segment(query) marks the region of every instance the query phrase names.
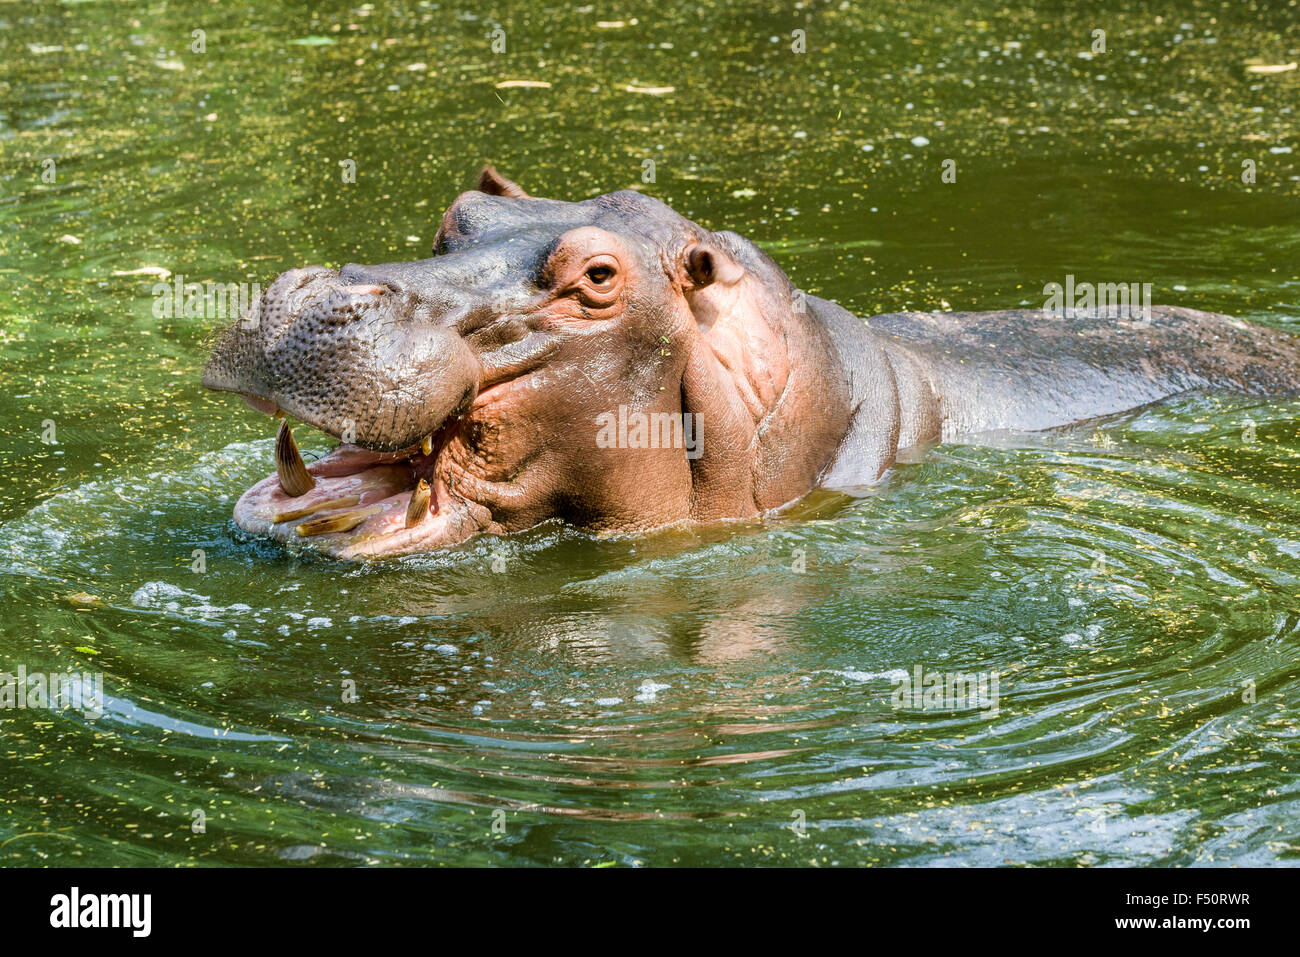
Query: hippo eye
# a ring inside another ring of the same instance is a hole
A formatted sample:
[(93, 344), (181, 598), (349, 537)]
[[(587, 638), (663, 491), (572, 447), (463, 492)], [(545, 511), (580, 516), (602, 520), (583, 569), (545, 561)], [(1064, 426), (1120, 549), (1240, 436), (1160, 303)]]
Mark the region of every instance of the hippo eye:
[(590, 242), (579, 243), (573, 242), (560, 249), (542, 271), (543, 282), (554, 285), (559, 295), (573, 297), (590, 309), (606, 310), (613, 308), (619, 299), (624, 282), (624, 271), (618, 258), (613, 253), (597, 252), (593, 255)]

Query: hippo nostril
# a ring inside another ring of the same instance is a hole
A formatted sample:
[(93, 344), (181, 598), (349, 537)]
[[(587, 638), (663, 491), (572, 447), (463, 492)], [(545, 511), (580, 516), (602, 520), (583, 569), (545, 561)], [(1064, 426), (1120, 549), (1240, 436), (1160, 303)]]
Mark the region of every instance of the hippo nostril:
[(354, 296), (380, 296), (391, 293), (394, 291), (390, 286), (370, 283), (358, 285), (352, 285), (341, 287), (341, 291)]
[(366, 287), (373, 287), (378, 289), (380, 295), (384, 292), (399, 293), (403, 291), (402, 285), (390, 276), (381, 271), (374, 268), (356, 264), (348, 264), (341, 269), (338, 275), (338, 281), (341, 286), (354, 288), (358, 291)]
[(388, 277), (374, 267), (351, 263), (343, 266), (338, 275), (338, 279), (341, 284), (348, 285), (373, 284), (382, 285), (389, 281)]

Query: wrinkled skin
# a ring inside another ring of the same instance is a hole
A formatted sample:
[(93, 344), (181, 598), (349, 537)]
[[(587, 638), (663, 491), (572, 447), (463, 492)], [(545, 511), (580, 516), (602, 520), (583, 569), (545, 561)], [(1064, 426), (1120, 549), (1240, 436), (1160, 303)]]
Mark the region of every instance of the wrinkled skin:
[[(1195, 388), (1277, 395), (1300, 388), (1300, 350), (1294, 337), (1196, 310), (1157, 307), (1149, 325), (1114, 319), (1048, 320), (1038, 311), (888, 315), (862, 321), (830, 302), (802, 294), (758, 248), (732, 232), (708, 232), (655, 200), (627, 190), (576, 203), (533, 198), (488, 167), (475, 190), (460, 195), (441, 219), (431, 259), (407, 263), (290, 270), (275, 281), (250, 316), (221, 333), (202, 378), (206, 387), (239, 393), (260, 411), (291, 416), (343, 440), (338, 449), (308, 468), (316, 487), (291, 497), (273, 475), (246, 492), (234, 510), (238, 526), (348, 559), (418, 552), (451, 545), (481, 533), (506, 534), (555, 517), (600, 532), (636, 532), (672, 524), (753, 517), (788, 504), (818, 486), (844, 488), (875, 483), (906, 450), (945, 439), (1003, 429), (1041, 429), (1114, 413)], [(659, 423), (695, 420), (694, 446), (681, 429), (654, 448), (605, 430), (623, 412), (662, 414)], [(362, 518), (350, 529), (305, 537), (295, 512), (317, 520), (358, 510)], [(421, 478), (429, 484), (428, 512), (412, 497)]]

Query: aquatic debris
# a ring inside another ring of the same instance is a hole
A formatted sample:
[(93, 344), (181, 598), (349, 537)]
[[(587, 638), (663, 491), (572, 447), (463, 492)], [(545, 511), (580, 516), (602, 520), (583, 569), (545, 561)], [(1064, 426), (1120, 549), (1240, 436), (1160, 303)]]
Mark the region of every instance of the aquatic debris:
[(1266, 75), (1277, 74), (1297, 70), (1297, 61), (1293, 61), (1285, 64), (1266, 64), (1256, 63), (1246, 65), (1247, 72)]
[(172, 275), (171, 271), (163, 267), (157, 266), (145, 266), (132, 270), (116, 270), (111, 274), (115, 277), (122, 277), (142, 275), (153, 276), (163, 280), (169, 279)]

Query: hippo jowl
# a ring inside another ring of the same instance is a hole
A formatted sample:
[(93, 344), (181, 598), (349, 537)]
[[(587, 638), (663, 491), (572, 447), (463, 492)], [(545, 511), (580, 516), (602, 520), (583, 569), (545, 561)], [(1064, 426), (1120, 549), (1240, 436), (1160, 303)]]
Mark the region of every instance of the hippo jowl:
[(355, 559), (432, 550), (485, 533), (512, 533), (556, 517), (590, 530), (621, 532), (757, 516), (797, 500), (815, 487), (843, 488), (876, 482), (910, 447), (998, 430), (1036, 430), (1115, 413), (1196, 388), (1279, 395), (1300, 389), (1300, 338), (1190, 308), (1155, 307), (1141, 322), (1120, 317), (1047, 320), (1039, 310), (856, 317), (830, 301), (803, 294), (757, 246), (733, 232), (709, 232), (655, 199), (627, 190), (579, 202), (534, 198), (490, 168), (446, 210), (434, 240), (433, 257), (415, 262), (290, 270), (276, 279), (248, 317), (223, 330), (203, 374), (204, 386), (241, 394), (260, 412), (294, 417), (344, 441), (335, 451), (306, 467), (284, 422), (277, 443), (277, 472), (246, 491), (235, 507), (235, 523), (250, 532), (303, 542), (333, 557)]

